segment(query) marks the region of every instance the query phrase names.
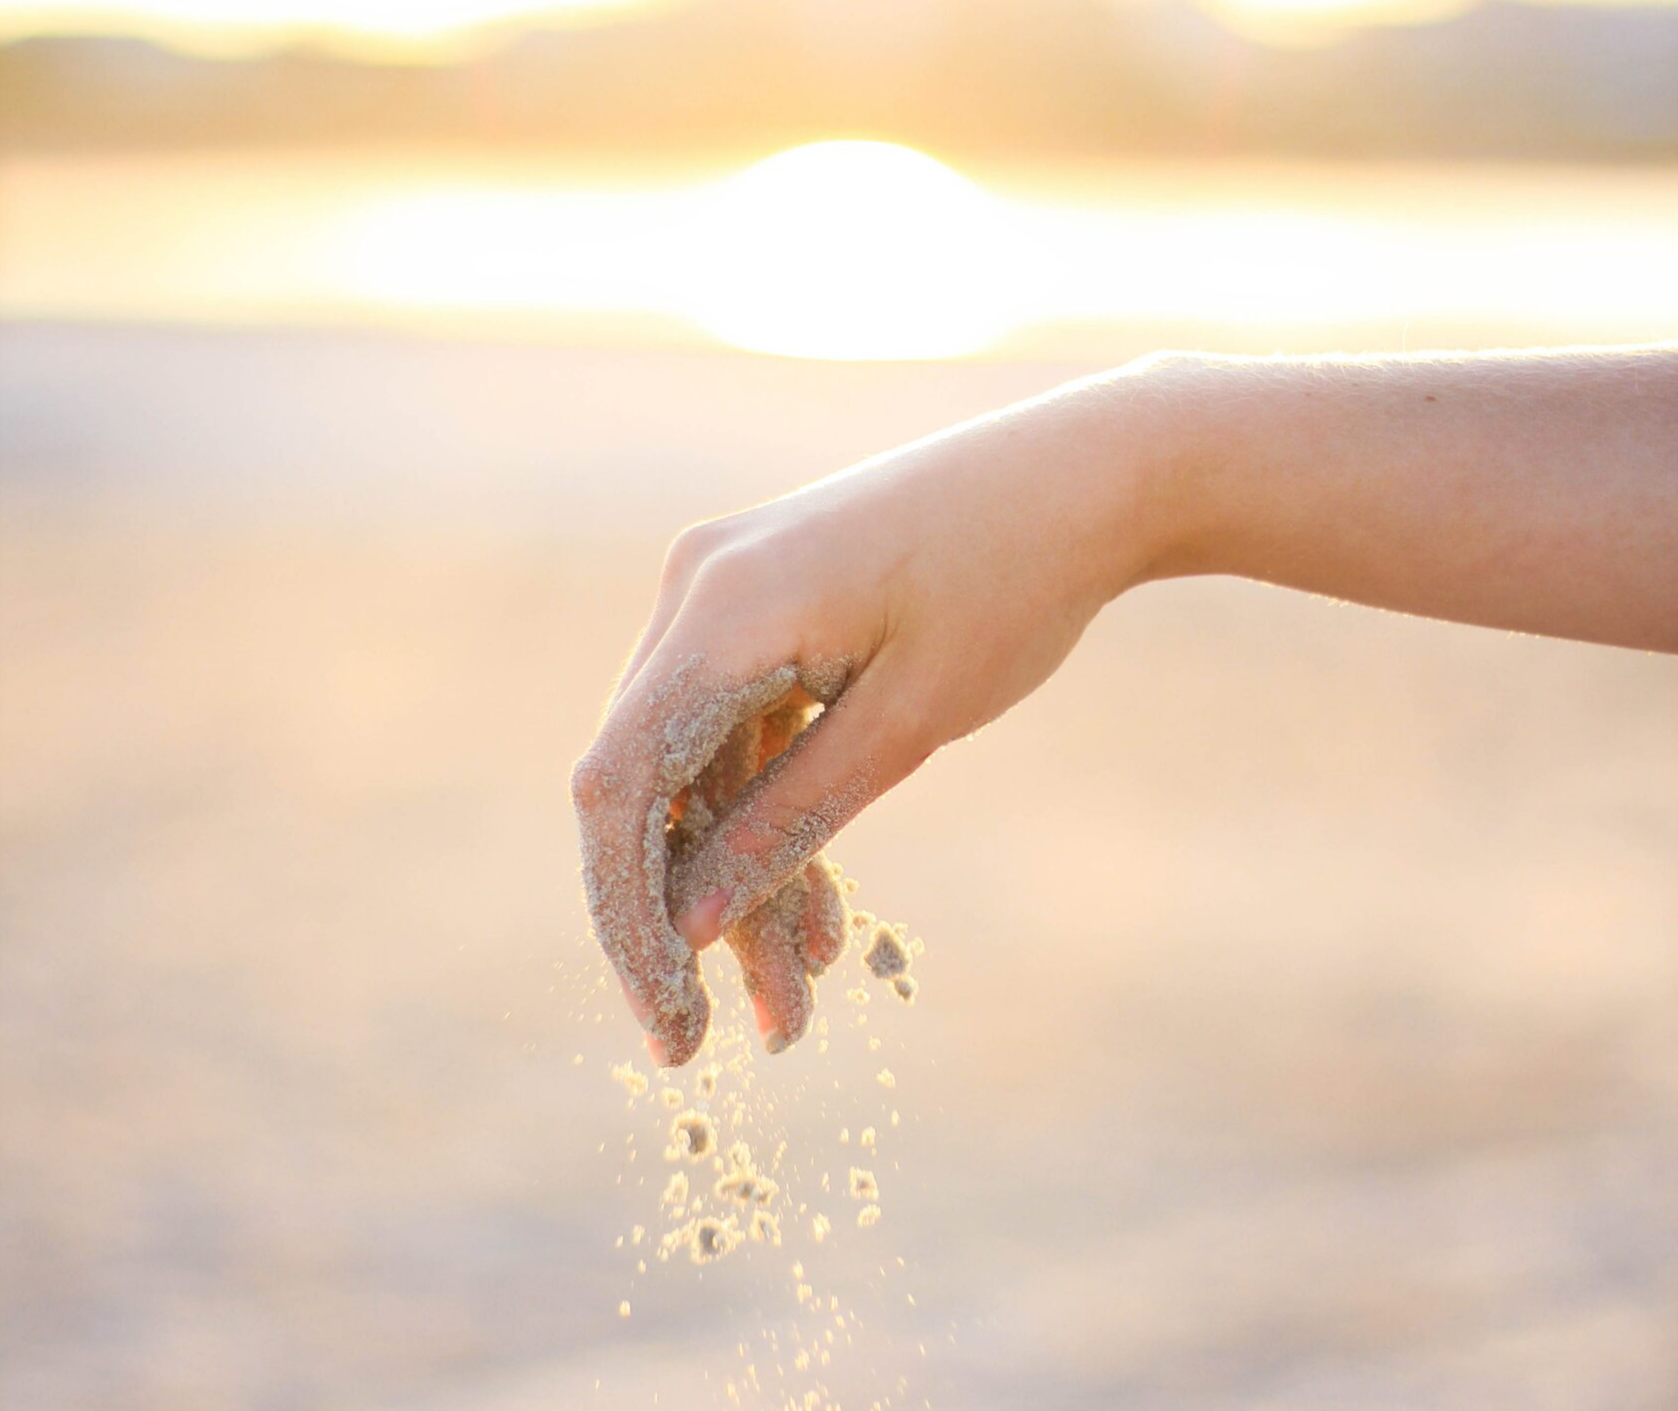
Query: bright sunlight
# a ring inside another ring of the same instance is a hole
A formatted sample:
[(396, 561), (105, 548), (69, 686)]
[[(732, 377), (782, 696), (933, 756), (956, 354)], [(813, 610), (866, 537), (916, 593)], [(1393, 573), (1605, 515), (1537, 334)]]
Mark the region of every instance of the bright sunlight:
[(834, 141), (801, 146), (766, 159), (718, 187), (694, 228), (707, 278), (695, 282), (689, 314), (720, 340), (745, 349), (796, 356), (851, 359), (928, 358), (972, 353), (990, 344), (1006, 326), (981, 293), (996, 283), (1006, 252), (996, 247), (999, 204), (977, 186), (930, 157), (905, 147), (878, 142)]
[(488, 190), (395, 194), (352, 216), (326, 254), (350, 289), (390, 304), (458, 310), (623, 310), (675, 317), (736, 348), (789, 356), (848, 360), (937, 358), (970, 354), (992, 345), (1020, 312), (1000, 305), (994, 293), (1011, 285), (1005, 204), (929, 156), (896, 144), (831, 140), (786, 150), (711, 185), (644, 194)]
[(784, 356), (853, 360), (963, 356), (1098, 328), (1104, 349), (1146, 327), (1184, 326), (1266, 348), (1289, 329), (1381, 329), (1383, 338), (1449, 340), (1465, 321), (1503, 337), (1544, 336), (1627, 341), (1660, 336), (1678, 317), (1678, 284), (1647, 277), (1669, 264), (1678, 190), (1611, 173), (1575, 174), (1566, 200), (1522, 169), (1395, 170), (1323, 184), (1309, 170), (1230, 164), (1189, 192), (1173, 184), (1171, 168), (1139, 163), (1105, 172), (1098, 192), (988, 189), (917, 150), (846, 140), (799, 146), (702, 183), (649, 173), (604, 186), (547, 165), (465, 166), (350, 155), (334, 160), (125, 157), (67, 165), (12, 159), (5, 168), (10, 210), (0, 225), (0, 315), (225, 320), (304, 318), (577, 334), (704, 341)]
[(362, 58), (390, 58), (417, 51), (454, 50), (474, 31), (519, 21), (561, 22), (648, 4), (654, 0), (98, 0), (0, 0), (0, 38), (38, 33), (71, 34), (130, 34), (191, 51), (236, 54), (304, 38)]
[[(127, 34), (198, 53), (237, 55), (304, 40), (367, 61), (454, 58), (500, 28), (594, 22), (657, 4), (681, 4), (685, 0), (0, 0), (0, 39), (37, 34)], [(1261, 38), (1283, 43), (1326, 41), (1358, 25), (1419, 23), (1469, 7), (1475, 0), (1206, 0), (1231, 27)], [(1677, 0), (1574, 0), (1578, 3), (1674, 4)]]

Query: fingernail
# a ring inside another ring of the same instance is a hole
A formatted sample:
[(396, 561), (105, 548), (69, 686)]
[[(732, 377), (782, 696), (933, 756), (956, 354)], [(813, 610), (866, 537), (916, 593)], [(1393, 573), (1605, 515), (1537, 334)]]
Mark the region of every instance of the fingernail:
[(701, 951), (718, 939), (722, 916), (729, 900), (728, 891), (719, 888), (695, 903), (675, 920), (676, 927), (694, 951)]
[(764, 1037), (766, 1051), (771, 1055), (775, 1055), (785, 1051), (788, 1046), (788, 1040), (778, 1027), (768, 1032)]
[(646, 1037), (646, 1044), (650, 1058), (655, 1065), (662, 1068), (669, 1066), (668, 1059), (668, 1049), (662, 1040), (655, 1035), (648, 1033)]

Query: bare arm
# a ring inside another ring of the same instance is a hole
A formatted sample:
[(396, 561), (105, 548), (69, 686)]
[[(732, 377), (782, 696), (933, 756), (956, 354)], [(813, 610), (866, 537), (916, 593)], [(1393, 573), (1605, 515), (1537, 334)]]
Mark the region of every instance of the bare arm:
[(1449, 358), (1252, 361), (1195, 359), (1159, 368), (1189, 413), (1174, 412), (1189, 439), (1178, 463), (1179, 496), (1161, 572), (1237, 574), (1403, 611), (1517, 630), (1668, 651), (1678, 650), (1678, 345), (1671, 348)]
[[(940, 748), (1001, 714), (1052, 674), (1097, 610), (1131, 586), (1152, 579), (1207, 573), (1237, 574), (1407, 612), (1648, 649), (1678, 651), (1678, 345), (1638, 350), (1379, 359), (1226, 359), (1177, 354), (1144, 360), (877, 457), (777, 501), (688, 530), (672, 549), (653, 615), (574, 783), (594, 922), (662, 1061), (685, 1062), (703, 1037), (710, 1005), (692, 953), (740, 924), (850, 818)], [(695, 764), (680, 742), (726, 733), (733, 709), (762, 710), (762, 683), (789, 667), (829, 709), (749, 786), (692, 853), (667, 869), (663, 827)], [(759, 1015), (767, 1036), (793, 1033), (770, 1001)]]

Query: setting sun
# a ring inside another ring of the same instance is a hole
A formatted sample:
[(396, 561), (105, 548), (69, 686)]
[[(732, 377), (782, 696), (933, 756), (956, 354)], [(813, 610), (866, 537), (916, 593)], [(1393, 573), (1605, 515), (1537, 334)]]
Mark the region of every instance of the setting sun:
[(982, 293), (998, 276), (995, 238), (1001, 206), (976, 185), (930, 157), (905, 147), (877, 142), (833, 141), (798, 147), (765, 160), (714, 188), (694, 228), (704, 274), (692, 287), (690, 313), (700, 325), (734, 347), (789, 355), (846, 359), (923, 358), (971, 353), (988, 345), (1004, 327)]
[(998, 293), (1016, 286), (1019, 272), (1006, 251), (1011, 224), (1005, 204), (933, 158), (908, 148), (879, 142), (830, 141), (793, 148), (710, 184), (639, 193), (495, 189), (395, 191), (350, 213), (317, 249), (325, 276), (356, 296), (414, 309), (576, 312), (616, 310), (674, 318), (736, 348), (790, 356), (849, 360), (933, 358), (971, 354), (995, 342), (1019, 311), (999, 304)]
[(1678, 286), (1646, 277), (1664, 266), (1678, 218), (1678, 192), (1617, 173), (1575, 174), (1565, 202), (1528, 172), (1482, 168), (1459, 175), (1394, 170), (1322, 184), (1297, 168), (1222, 166), (1192, 192), (1173, 185), (1169, 170), (1143, 163), (1111, 168), (1097, 190), (985, 186), (906, 146), (847, 141), (798, 146), (706, 181), (650, 172), (608, 183), (543, 162), (454, 163), (347, 154), (342, 160), (270, 158), (256, 166), (212, 158), (113, 158), (61, 167), (12, 157), (4, 167), (9, 216), (0, 225), (0, 314), (222, 321), (274, 318), (395, 323), (429, 329), (496, 328), (538, 335), (712, 343), (781, 356), (846, 360), (952, 357), (1087, 339), (1109, 348), (1143, 328), (1182, 324), (1245, 349), (1303, 336), (1445, 337), (1466, 319), (1512, 338), (1529, 329), (1623, 341), (1657, 336), (1678, 317)]

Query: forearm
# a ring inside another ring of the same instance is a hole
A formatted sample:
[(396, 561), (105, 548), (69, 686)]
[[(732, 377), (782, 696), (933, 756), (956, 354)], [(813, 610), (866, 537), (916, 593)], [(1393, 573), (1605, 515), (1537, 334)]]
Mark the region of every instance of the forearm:
[(1156, 544), (1146, 577), (1233, 573), (1382, 607), (1489, 626), (1678, 652), (1678, 346), (1642, 350), (1366, 360), (1168, 358), (1113, 380), (1120, 429), (1110, 445), (1114, 456), (1131, 456), (1144, 443)]
[[(729, 927), (769, 1047), (784, 1048), (809, 1022), (809, 980), (843, 938), (828, 908), (764, 902), (798, 895), (798, 872), (837, 829), (944, 745), (993, 720), (1049, 677), (1105, 602), (1142, 580), (1195, 573), (1239, 574), (1396, 609), (1509, 628), (1678, 651), (1678, 348), (1646, 351), (1373, 362), (1161, 357), (1051, 393), (864, 462), (788, 496), (691, 529), (672, 546), (654, 610), (595, 742), (573, 775), (594, 921), (661, 1063), (687, 1061), (705, 1035), (711, 1007), (694, 954)], [(828, 706), (796, 745), (770, 757), (750, 734), (759, 772), (688, 852), (671, 859), (672, 801), (737, 729), (779, 720), (795, 681)], [(809, 898), (831, 879), (803, 872)]]

